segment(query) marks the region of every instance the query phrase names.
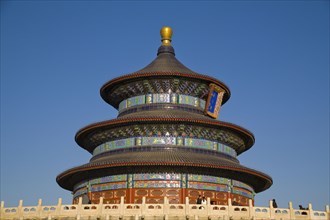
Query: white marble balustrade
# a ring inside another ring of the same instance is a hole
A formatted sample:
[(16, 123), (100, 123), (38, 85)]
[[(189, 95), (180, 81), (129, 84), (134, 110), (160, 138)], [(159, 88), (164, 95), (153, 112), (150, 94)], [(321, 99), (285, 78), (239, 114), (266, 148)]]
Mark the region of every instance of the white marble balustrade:
[[(78, 204), (62, 204), (62, 199), (58, 199), (58, 204), (51, 206), (43, 206), (41, 198), (36, 206), (24, 206), (21, 199), (17, 207), (5, 207), (3, 202), (1, 202), (0, 220), (7, 220), (48, 219), (49, 220), (54, 219), (58, 220), (63, 219), (67, 220), (71, 219), (84, 220), (82, 219), (97, 220), (110, 220), (114, 219), (127, 220), (162, 219), (166, 220), (173, 219), (180, 219), (193, 220), (206, 219), (211, 220), (215, 219), (220, 220), (234, 220), (238, 219), (261, 220), (298, 220), (302, 219), (311, 220), (330, 220), (330, 214), (329, 205), (326, 206), (325, 211), (314, 211), (310, 203), (307, 210), (301, 210), (293, 209), (291, 201), (288, 208), (273, 208), (270, 200), (269, 207), (253, 207), (251, 199), (248, 206), (232, 206), (229, 198), (229, 206), (221, 205), (205, 205), (189, 204), (188, 197), (185, 204), (169, 204), (166, 197), (163, 204), (146, 204), (144, 197), (141, 204), (125, 204), (122, 196), (120, 204), (104, 204), (102, 197), (99, 204), (82, 204), (81, 198)], [(207, 203), (210, 204), (209, 198)]]

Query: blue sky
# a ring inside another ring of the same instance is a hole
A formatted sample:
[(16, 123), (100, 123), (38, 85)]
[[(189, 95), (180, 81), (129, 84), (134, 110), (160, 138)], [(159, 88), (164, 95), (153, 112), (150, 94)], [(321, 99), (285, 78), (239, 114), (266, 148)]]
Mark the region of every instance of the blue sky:
[(174, 32), (172, 42), (178, 59), (192, 70), (215, 77), (228, 85), (232, 93), (231, 99), (222, 107), (219, 119), (239, 125), (251, 131), (256, 136), (256, 143), (250, 150), (239, 156), (241, 164), (264, 172), (272, 176), (274, 183), (270, 189), (256, 195), (255, 205), (267, 206), (270, 199), (276, 198), (279, 207), (287, 207), (290, 200), (296, 209), (299, 204), (306, 206), (311, 202), (315, 210), (324, 210), (324, 206), (329, 203), (329, 21), (329, 1), (136, 1), (1, 1), (1, 188), (0, 195), (6, 206), (16, 206), (21, 198), (26, 205), (35, 205), (41, 197), (45, 204), (54, 204), (60, 196), (64, 203), (71, 203), (71, 193), (60, 188), (55, 181), (56, 176), (64, 170), (88, 162), (91, 156), (74, 142), (74, 135), (79, 129), (91, 123), (116, 118), (117, 112), (100, 98), (99, 89), (106, 82), (114, 77), (140, 70), (155, 58), (160, 42), (159, 30), (163, 25), (171, 26)]

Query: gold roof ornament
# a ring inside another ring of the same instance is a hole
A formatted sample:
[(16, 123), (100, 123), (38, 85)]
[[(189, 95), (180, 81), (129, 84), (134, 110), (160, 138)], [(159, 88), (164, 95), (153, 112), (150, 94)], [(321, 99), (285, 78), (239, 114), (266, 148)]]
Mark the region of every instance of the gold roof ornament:
[(171, 40), (172, 34), (173, 32), (171, 28), (167, 26), (164, 26), (160, 31), (161, 39), (163, 47), (164, 46), (171, 46)]

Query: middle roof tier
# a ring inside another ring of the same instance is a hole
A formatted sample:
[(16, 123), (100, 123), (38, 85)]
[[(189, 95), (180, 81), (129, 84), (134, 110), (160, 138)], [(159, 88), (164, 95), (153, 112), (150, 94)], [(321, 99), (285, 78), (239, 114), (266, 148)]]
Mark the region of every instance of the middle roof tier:
[(246, 129), (234, 124), (212, 119), (204, 115), (172, 109), (173, 110), (158, 110), (144, 111), (128, 114), (119, 118), (95, 123), (89, 125), (79, 130), (75, 137), (77, 144), (93, 154), (94, 149), (103, 144), (111, 141), (135, 137), (174, 137), (202, 139), (217, 142), (223, 144), (235, 150), (238, 155), (252, 147), (255, 141), (254, 136), (251, 132)]

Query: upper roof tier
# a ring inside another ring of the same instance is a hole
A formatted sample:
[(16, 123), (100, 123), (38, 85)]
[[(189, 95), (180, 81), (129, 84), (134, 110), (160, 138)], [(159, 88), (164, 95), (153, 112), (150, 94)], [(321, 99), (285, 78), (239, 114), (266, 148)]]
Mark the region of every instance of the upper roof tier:
[(224, 83), (214, 78), (194, 72), (182, 64), (175, 56), (174, 48), (170, 45), (172, 31), (169, 27), (165, 27), (161, 29), (162, 43), (158, 50), (157, 57), (148, 65), (140, 70), (133, 73), (112, 79), (103, 85), (100, 90), (101, 96), (105, 101), (117, 109), (121, 101), (134, 96), (153, 93), (174, 93), (194, 96), (195, 97), (206, 100), (209, 93), (209, 86), (211, 83), (215, 84), (224, 90), (222, 105), (230, 98), (230, 90)]

